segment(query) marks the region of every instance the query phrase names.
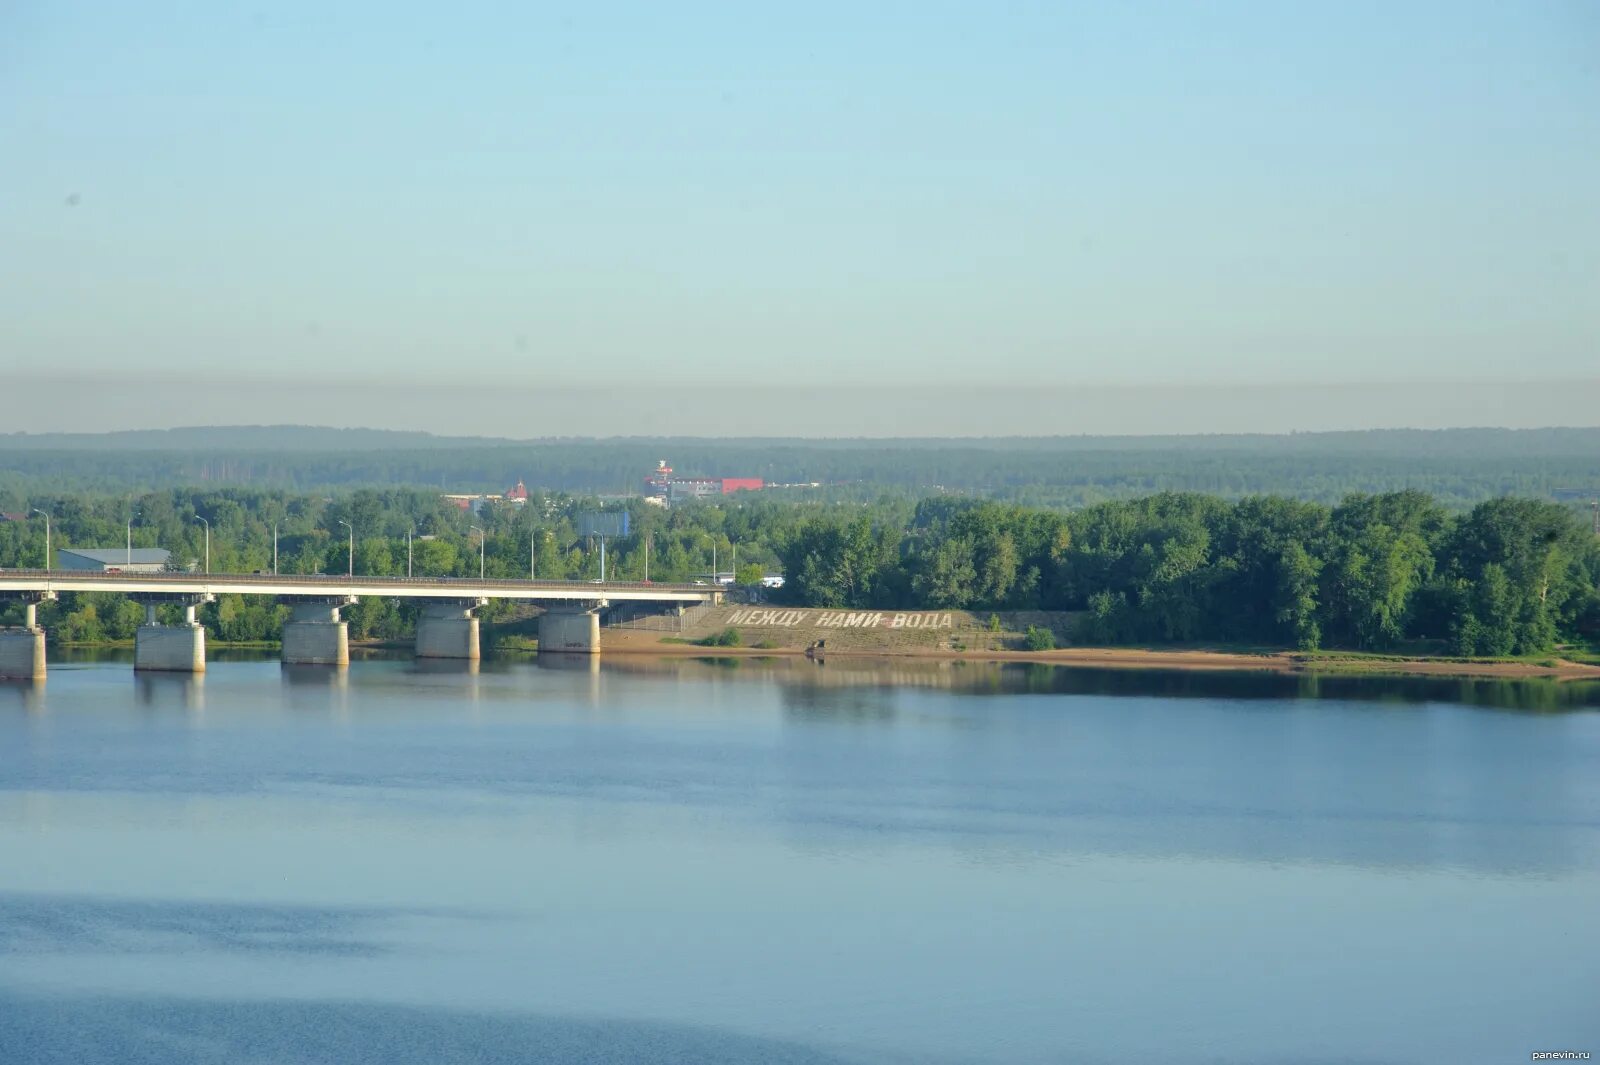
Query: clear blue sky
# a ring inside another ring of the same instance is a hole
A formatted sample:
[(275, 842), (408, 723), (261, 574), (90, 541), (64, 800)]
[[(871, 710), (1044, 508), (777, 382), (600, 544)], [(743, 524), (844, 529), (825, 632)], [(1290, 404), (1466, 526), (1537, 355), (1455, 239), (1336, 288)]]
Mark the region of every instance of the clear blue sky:
[[(1592, 0), (1543, 3), (893, 4), (258, 4), (14, 0), (0, 5), (0, 367), (79, 376), (103, 391), (128, 372), (186, 381), (212, 413), (126, 413), (117, 424), (300, 420), (238, 400), (237, 382), (385, 382), (398, 405), (347, 422), (461, 430), (430, 415), (429, 379), (510, 394), (584, 382), (635, 392), (704, 380), (757, 388), (822, 377), (861, 387), (905, 381), (955, 387), (1002, 372), (1031, 387), (1597, 379), (1600, 360), (1600, 9)], [(26, 412), (21, 428), (88, 428), (89, 407)], [(1217, 430), (1256, 427), (1219, 407)], [(975, 414), (973, 433), (1016, 428)], [(1507, 423), (1539, 423), (1537, 411), (1506, 411)]]

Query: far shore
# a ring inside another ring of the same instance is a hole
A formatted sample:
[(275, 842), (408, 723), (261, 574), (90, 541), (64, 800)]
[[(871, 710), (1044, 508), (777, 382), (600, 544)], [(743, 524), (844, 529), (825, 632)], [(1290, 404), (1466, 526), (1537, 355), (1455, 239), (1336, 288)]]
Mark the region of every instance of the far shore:
[[(1045, 651), (1005, 650), (952, 650), (926, 646), (828, 648), (819, 658), (946, 660), (950, 661), (1039, 663), (1090, 668), (1268, 672), (1284, 674), (1359, 674), (1600, 680), (1600, 666), (1566, 660), (1555, 654), (1538, 661), (1477, 660), (1436, 657), (1373, 656), (1332, 652), (1313, 654), (1288, 650), (1253, 652), (1221, 650), (1097, 647), (1071, 647)], [(805, 657), (803, 647), (713, 646), (640, 637), (646, 634), (607, 631), (602, 635), (603, 655), (710, 658), (751, 657)], [(410, 641), (351, 639), (351, 650), (409, 650)], [(68, 650), (132, 649), (132, 640), (60, 644)], [(268, 642), (229, 643), (217, 640), (209, 645), (214, 650), (277, 650), (279, 644)], [(530, 645), (499, 648), (501, 652), (532, 653), (537, 649)], [(486, 642), (485, 651), (496, 650)]]
[[(1600, 667), (1553, 657), (1539, 662), (1430, 658), (1340, 656), (1336, 653), (1315, 655), (1287, 650), (1257, 653), (1184, 649), (1180, 650), (1102, 647), (1071, 647), (1046, 651), (996, 650), (958, 651), (926, 647), (827, 649), (819, 658), (903, 658), (966, 661), (1028, 662), (1080, 667), (1206, 671), (1258, 671), (1280, 673), (1400, 674), (1518, 678), (1600, 679)], [(603, 654), (687, 657), (804, 657), (803, 647), (731, 647), (638, 640), (613, 640), (609, 631), (603, 638)]]

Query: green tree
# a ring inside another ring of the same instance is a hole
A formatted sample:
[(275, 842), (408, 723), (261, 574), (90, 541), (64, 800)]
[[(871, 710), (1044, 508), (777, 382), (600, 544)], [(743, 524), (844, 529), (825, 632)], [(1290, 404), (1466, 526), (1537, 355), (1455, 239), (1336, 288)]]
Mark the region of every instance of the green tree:
[(978, 579), (972, 544), (964, 539), (944, 539), (920, 554), (917, 567), (911, 578), (911, 589), (917, 604), (938, 608), (959, 608), (967, 606), (977, 598)]
[(1549, 650), (1562, 635), (1576, 635), (1595, 580), (1584, 563), (1593, 548), (1570, 512), (1554, 504), (1534, 500), (1506, 498), (1486, 501), (1475, 508), (1456, 525), (1447, 545), (1449, 573), (1471, 589), (1458, 601), (1453, 640), (1459, 649), (1471, 646), (1480, 654), (1500, 655), (1537, 653)]
[(1049, 628), (1030, 625), (1025, 632), (1024, 641), (1025, 650), (1034, 651), (1046, 651), (1055, 649), (1056, 645), (1053, 632)]
[(1300, 650), (1316, 650), (1321, 640), (1321, 627), (1318, 617), (1317, 587), (1320, 563), (1310, 555), (1302, 544), (1290, 541), (1280, 552), (1277, 561), (1277, 578), (1274, 591), (1274, 620)]

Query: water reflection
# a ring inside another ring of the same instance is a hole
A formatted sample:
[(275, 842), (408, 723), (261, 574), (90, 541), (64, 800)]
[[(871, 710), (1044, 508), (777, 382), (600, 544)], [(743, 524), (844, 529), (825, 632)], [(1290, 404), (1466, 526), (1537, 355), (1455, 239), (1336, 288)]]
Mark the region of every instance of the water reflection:
[(411, 661), (410, 671), (418, 674), (442, 676), (477, 676), (483, 668), (479, 659), (416, 658)]
[(601, 655), (546, 652), (538, 655), (535, 661), (536, 666), (542, 670), (587, 676), (587, 683), (582, 689), (587, 705), (597, 708), (602, 702)]
[(782, 688), (783, 705), (787, 714), (801, 719), (844, 718), (865, 721), (890, 721), (897, 715), (894, 701), (884, 698), (876, 690), (853, 686), (828, 687), (821, 685), (787, 685)]
[(134, 650), (132, 646), (99, 647), (60, 647), (53, 645), (47, 645), (47, 657), (50, 668), (60, 664), (90, 664), (124, 662), (131, 666), (134, 659)]
[(1305, 699), (1384, 701), (1406, 704), (1447, 703), (1531, 711), (1556, 711), (1600, 708), (1600, 681), (1575, 680), (1290, 673), (1259, 671), (1198, 671), (1101, 668), (1043, 663), (847, 658), (813, 661), (788, 657), (661, 657), (619, 655), (604, 659), (603, 669), (620, 673), (671, 676), (687, 680), (732, 679), (778, 683), (800, 689), (865, 687), (885, 689), (932, 688), (967, 695), (1037, 694), (1264, 700)]
[(281, 676), (287, 686), (301, 686), (325, 689), (347, 689), (349, 681), (348, 667), (333, 665), (307, 665), (283, 663), (281, 667)]
[[(61, 647), (51, 644), (48, 649), (49, 665), (66, 664), (77, 665), (81, 664), (134, 663), (135, 649), (130, 645), (95, 647)], [(208, 644), (206, 648), (207, 663), (237, 663), (279, 660), (278, 650), (254, 647), (233, 647)]]
[(240, 1062), (336, 1062), (433, 1065), (443, 1062), (504, 1063), (536, 1061), (550, 1065), (593, 1065), (609, 1061), (634, 1065), (730, 1065), (760, 1062), (772, 1065), (843, 1065), (846, 1060), (800, 1043), (740, 1034), (724, 1029), (631, 1020), (472, 1013), (460, 1010), (354, 1002), (231, 1000), (213, 1001), (135, 997), (100, 998), (82, 997), (50, 998), (0, 992), (0, 1060), (38, 1065), (124, 1065), (128, 1062), (161, 1062), (165, 1065), (235, 1065)]
[[(413, 673), (446, 676), (524, 669), (668, 677), (699, 683), (724, 679), (810, 688), (934, 689), (969, 695), (1056, 694), (1261, 700), (1308, 699), (1374, 701), (1401, 704), (1446, 703), (1529, 711), (1562, 711), (1600, 708), (1600, 681), (1541, 678), (1503, 678), (1211, 670), (1199, 671), (1112, 668), (1025, 662), (987, 662), (977, 660), (837, 657), (816, 661), (789, 656), (693, 656), (514, 654), (477, 660), (415, 659), (406, 651), (362, 649), (357, 662), (404, 662)], [(51, 649), (52, 665), (133, 661), (131, 648)], [(221, 649), (208, 652), (210, 662), (277, 662), (275, 651)], [(286, 674), (292, 683), (318, 684), (317, 674)]]
[[(340, 670), (281, 668), (271, 655), (205, 675), (206, 728), (173, 711), (201, 678), (143, 674), (131, 690), (123, 664), (61, 670), (44, 686), (5, 687), (3, 698), (49, 700), (41, 718), (0, 717), (0, 1062), (468, 1061), (746, 1061), (916, 1063), (1073, 1061), (1288, 1062), (1312, 1046), (1328, 1061), (1513, 1060), (1535, 1032), (1555, 1045), (1585, 1045), (1571, 1023), (1592, 1008), (1593, 902), (1600, 876), (1600, 714), (1475, 712), (1440, 697), (1465, 693), (1501, 703), (1552, 685), (1427, 679), (1159, 674), (954, 661), (602, 659), (422, 663), (398, 655)], [(1170, 1030), (1184, 1033), (1184, 1047), (1147, 1046)]]
[(0, 954), (75, 953), (90, 951), (121, 953), (183, 952), (195, 949), (374, 957), (392, 949), (374, 927), (381, 921), (410, 915), (404, 912), (369, 908), (300, 906), (83, 897), (64, 895), (31, 895), (0, 892)]
[(205, 710), (205, 674), (141, 670), (133, 673), (138, 704), (151, 709), (180, 709), (190, 713), (199, 713)]
[(349, 715), (349, 667), (333, 665), (303, 665), (283, 663), (280, 667), (280, 677), (289, 707), (297, 711), (330, 712), (341, 718)]
[(46, 707), (45, 694), (45, 678), (34, 680), (0, 680), (0, 707), (15, 707), (26, 715), (35, 716), (43, 713)]
[(600, 673), (601, 659), (600, 655), (545, 652), (538, 655), (535, 663), (539, 668), (563, 671), (587, 672), (596, 674)]
[[(1589, 860), (1598, 790), (1590, 752), (1596, 715), (1471, 713), (1449, 697), (1495, 707), (1575, 710), (1589, 705), (1576, 685), (1478, 680), (1154, 673), (955, 661), (710, 659), (575, 656), (540, 662), (372, 661), (350, 668), (221, 665), (205, 676), (139, 673), (136, 706), (207, 712), (208, 746), (176, 765), (161, 713), (147, 712), (151, 728), (103, 745), (98, 727), (127, 728), (126, 676), (118, 666), (61, 671), (50, 685), (4, 688), (50, 723), (84, 729), (83, 745), (31, 747), (27, 729), (0, 741), (0, 790), (39, 787), (238, 793), (270, 778), (283, 788), (366, 787), (371, 781), (401, 781), (417, 803), (468, 790), (509, 805), (561, 796), (709, 809), (771, 819), (804, 836), (827, 831), (985, 849), (1014, 838), (1041, 854), (1100, 853), (1427, 868), (1443, 865), (1516, 874), (1582, 869)], [(382, 723), (383, 731), (350, 730), (361, 723)]]

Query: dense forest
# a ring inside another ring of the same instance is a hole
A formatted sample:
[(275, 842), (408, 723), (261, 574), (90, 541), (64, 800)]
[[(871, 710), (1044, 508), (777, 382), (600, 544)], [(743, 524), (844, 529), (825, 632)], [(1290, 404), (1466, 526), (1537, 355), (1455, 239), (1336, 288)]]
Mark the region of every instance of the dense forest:
[[(1069, 512), (949, 495), (914, 502), (889, 495), (864, 503), (794, 503), (756, 494), (664, 510), (632, 500), (632, 534), (608, 545), (608, 577), (668, 581), (696, 579), (737, 564), (739, 583), (752, 585), (770, 571), (787, 575), (781, 598), (805, 606), (1078, 611), (1073, 639), (1105, 644), (1219, 642), (1307, 648), (1408, 649), (1485, 656), (1542, 653), (1565, 641), (1592, 642), (1600, 632), (1600, 545), (1574, 506), (1503, 496), (1455, 513), (1420, 491), (1349, 495), (1333, 505), (1259, 494), (1238, 499), (1173, 491), (1100, 503)], [(155, 492), (132, 497), (12, 496), (4, 506), (17, 518), (36, 507), (51, 513), (55, 547), (165, 546), (179, 567), (199, 567), (205, 550), (202, 516), (211, 522), (210, 563), (216, 573), (271, 569), (275, 526), (278, 568), (285, 573), (343, 573), (351, 563), (343, 521), (355, 527), (354, 569), (364, 575), (473, 576), (481, 568), (495, 577), (590, 578), (599, 576), (599, 552), (577, 534), (577, 515), (599, 504), (579, 496), (535, 492), (525, 507), (493, 502), (474, 515), (421, 490), (365, 490), (326, 496), (233, 488)], [(48, 605), (43, 620), (58, 638), (84, 641), (132, 636), (140, 611), (117, 597), (84, 595)], [(207, 608), (206, 622), (219, 640), (276, 639), (283, 610), (264, 599), (227, 597)], [(43, 518), (0, 521), (0, 567), (37, 567), (44, 562)], [(349, 610), (353, 636), (400, 636), (412, 625), (407, 607), (372, 599)], [(498, 602), (487, 617), (506, 616), (516, 607)]]
[(1544, 501), (1510, 498), (1488, 500), (1462, 515), (1450, 515), (1423, 492), (1349, 496), (1334, 507), (1264, 495), (1231, 501), (1205, 495), (1165, 493), (1135, 500), (1108, 502), (1066, 514), (990, 502), (932, 499), (921, 502), (906, 525), (839, 515), (810, 519), (784, 537), (779, 550), (789, 580), (783, 592), (795, 602), (812, 604), (1084, 611), (1074, 635), (1081, 642), (1109, 644), (1220, 641), (1303, 648), (1393, 649), (1420, 641), (1459, 655), (1497, 656), (1543, 652), (1564, 640), (1591, 641), (1600, 629), (1600, 544), (1570, 509)]
[(635, 493), (646, 471), (665, 458), (685, 475), (758, 477), (787, 486), (775, 493), (789, 500), (870, 502), (886, 491), (908, 500), (944, 492), (1037, 506), (1074, 507), (1168, 491), (1202, 492), (1232, 499), (1270, 493), (1332, 504), (1352, 492), (1425, 491), (1453, 512), (1499, 495), (1585, 500), (1600, 493), (1593, 455), (1600, 452), (1600, 429), (1381, 431), (1280, 436), (1100, 437), (887, 440), (643, 439), (505, 441), (435, 438), (419, 433), (265, 427), (84, 435), (0, 435), (0, 497), (64, 491), (119, 493), (165, 490), (188, 485), (237, 485), (298, 492), (344, 492), (362, 486), (498, 492), (520, 479), (556, 492), (618, 494)]

